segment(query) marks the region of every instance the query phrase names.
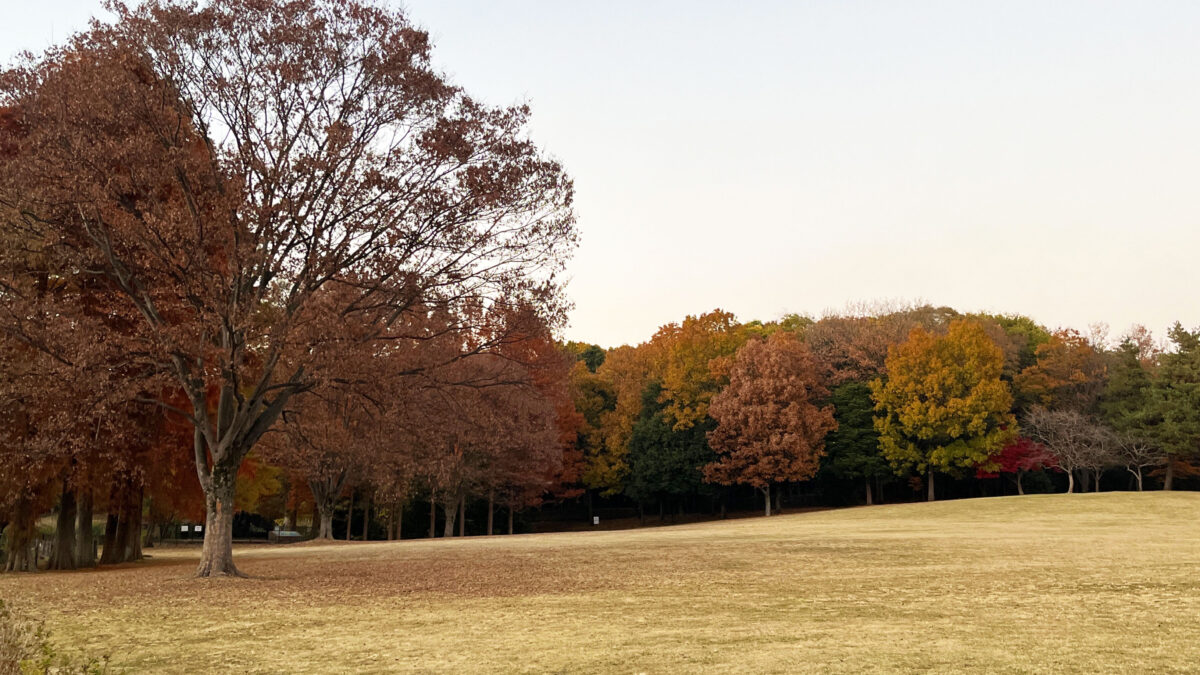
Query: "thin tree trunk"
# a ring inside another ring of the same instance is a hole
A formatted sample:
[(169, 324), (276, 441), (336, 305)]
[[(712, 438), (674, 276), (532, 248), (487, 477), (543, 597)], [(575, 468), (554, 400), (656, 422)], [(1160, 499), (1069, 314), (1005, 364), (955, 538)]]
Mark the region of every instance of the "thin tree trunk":
[(367, 493), (363, 513), (362, 538), (363, 541), (369, 541), (369, 536), (370, 511), (371, 507), (371, 497), (370, 493)]
[(82, 492), (77, 509), (76, 560), (78, 568), (92, 567), (96, 566), (93, 526), (93, 495), (91, 487), (87, 487)]
[(1068, 488), (1067, 493), (1069, 494), (1074, 492), (1074, 470), (1067, 470), (1068, 478)]
[(458, 536), (461, 537), (465, 536), (465, 523), (466, 519), (465, 508), (465, 495), (460, 497), (459, 507)]
[(929, 469), (927, 476), (927, 501), (932, 502), (936, 500), (935, 487), (935, 481), (933, 469)]
[(872, 485), (871, 480), (868, 476), (865, 480), (865, 485), (866, 505), (873, 505), (873, 500)]
[(782, 513), (782, 500), (784, 492), (784, 486), (781, 485), (780, 488), (775, 490), (775, 505), (774, 510), (777, 515)]
[(1016, 484), (1018, 492), (1018, 495), (1024, 495), (1023, 486), (1022, 482), (1024, 471), (1018, 470)]
[(403, 536), (403, 520), (405, 504), (402, 502), (397, 505), (396, 533), (395, 540), (402, 540)]
[(75, 492), (70, 489), (68, 480), (64, 479), (60, 502), (60, 507), (56, 523), (55, 545), (49, 568), (57, 570), (66, 570), (75, 569), (77, 565), (76, 556), (76, 521), (77, 513)]
[(508, 534), (510, 535), (514, 534), (514, 510), (511, 504), (508, 510), (507, 526)]
[(236, 477), (236, 468), (214, 467), (210, 478), (211, 482), (206, 493), (206, 516), (204, 537), (200, 563), (195, 576), (201, 577), (224, 576), (245, 576), (234, 565), (232, 549), (233, 525)]
[(345, 540), (350, 541), (352, 537), (352, 522), (355, 494), (355, 490), (352, 488), (349, 495), (349, 502), (347, 514), (347, 518)]
[(1169, 491), (1173, 490), (1174, 466), (1173, 457), (1168, 456), (1166, 470), (1164, 478), (1163, 491)]
[(1140, 466), (1136, 470), (1137, 488), (1139, 492), (1143, 491), (1143, 479), (1142, 470)]
[(435, 498), (433, 493), (431, 491), (430, 500), (430, 515), (429, 538), (436, 538), (436, 515), (437, 511)]
[(765, 516), (771, 516), (771, 487), (769, 483), (768, 483), (765, 488), (761, 488), (765, 499)]
[[(493, 533), (494, 505), (494, 489), (489, 489), (487, 507), (487, 535), (492, 537)], [(589, 500), (589, 514), (590, 512), (590, 498)], [(589, 523), (591, 520), (589, 516)]]

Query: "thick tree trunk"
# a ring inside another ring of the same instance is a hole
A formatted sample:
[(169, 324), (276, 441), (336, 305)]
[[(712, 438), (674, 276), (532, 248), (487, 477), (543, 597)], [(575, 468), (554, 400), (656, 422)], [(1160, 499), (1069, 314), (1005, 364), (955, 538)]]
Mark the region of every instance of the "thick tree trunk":
[[(494, 505), (494, 490), (489, 488), (487, 507), (487, 536), (493, 536)], [(590, 492), (589, 494), (589, 515), (590, 513)], [(591, 518), (589, 516), (589, 522), (591, 522)]]
[(444, 524), (443, 537), (454, 537), (456, 519), (459, 506), (458, 499), (452, 502), (447, 502), (443, 505), (445, 521)]
[(125, 561), (134, 561), (143, 559), (142, 542), (144, 487), (139, 485), (135, 493), (131, 488), (131, 499), (127, 506), (127, 510), (130, 523), (125, 556)]
[(932, 502), (936, 500), (934, 471), (930, 469), (927, 475), (927, 501)]
[(333, 505), (327, 504), (319, 509), (319, 529), (316, 539), (331, 540), (333, 539), (332, 525), (333, 517)]
[(511, 505), (508, 510), (507, 519), (507, 533), (510, 535), (514, 534), (514, 510)]
[(230, 470), (222, 469), (213, 471), (210, 488), (206, 495), (206, 521), (201, 559), (196, 573), (197, 577), (226, 576), (245, 576), (234, 565), (232, 550), (234, 504), (236, 477), (236, 468)]
[(761, 488), (764, 495), (765, 507), (765, 516), (771, 516), (771, 487), (769, 483), (765, 488)]
[(77, 566), (81, 568), (96, 566), (95, 546), (93, 528), (93, 494), (90, 487), (83, 490), (80, 496), (77, 512), (77, 525), (76, 544), (77, 548), (76, 559)]
[(56, 526), (55, 545), (49, 568), (57, 570), (65, 570), (76, 569), (77, 564), (76, 555), (76, 521), (77, 513), (75, 492), (70, 489), (68, 481), (64, 480)]
[(37, 571), (36, 553), (34, 549), (35, 519), (31, 505), (27, 499), (21, 498), (17, 502), (13, 512), (13, 517), (4, 530), (6, 556), (4, 568), (4, 572), (16, 572)]
[(461, 496), (459, 502), (458, 536), (461, 537), (465, 536), (465, 523), (466, 519), (465, 506), (465, 496)]
[(1169, 491), (1173, 490), (1174, 466), (1173, 457), (1168, 456), (1164, 479), (1163, 490), (1165, 491)]
[(116, 504), (110, 502), (109, 509), (106, 515), (106, 520), (100, 560), (100, 564), (114, 564), (120, 561), (117, 553), (117, 534), (119, 515), (113, 509), (118, 508)]
[(345, 539), (346, 541), (350, 541), (352, 537), (353, 514), (355, 495), (355, 490), (352, 488), (349, 495), (349, 500), (347, 513), (347, 517)]
[(871, 479), (869, 477), (865, 479), (865, 487), (866, 505), (873, 505), (873, 495)]

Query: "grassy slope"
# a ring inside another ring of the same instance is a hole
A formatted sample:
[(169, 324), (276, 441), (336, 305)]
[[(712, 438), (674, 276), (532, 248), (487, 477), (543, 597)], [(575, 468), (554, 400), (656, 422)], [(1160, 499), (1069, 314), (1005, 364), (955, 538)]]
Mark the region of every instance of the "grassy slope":
[(1200, 494), (1103, 494), (1014, 497), (874, 507), (632, 531), (246, 549), (238, 564), (255, 579), (202, 581), (189, 577), (196, 552), (154, 550), (154, 561), (112, 570), (0, 577), (0, 596), (46, 612), (56, 642), (114, 656), (114, 664), (159, 672), (293, 672), (502, 670), (588, 672), (985, 670), (989, 672), (1183, 670), (1200, 664)]

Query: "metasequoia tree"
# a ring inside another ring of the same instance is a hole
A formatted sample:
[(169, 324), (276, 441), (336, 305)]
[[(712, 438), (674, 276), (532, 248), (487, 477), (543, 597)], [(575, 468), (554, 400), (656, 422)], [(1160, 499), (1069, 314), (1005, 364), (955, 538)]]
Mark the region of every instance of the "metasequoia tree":
[(1012, 400), (1007, 384), (1000, 379), (1004, 364), (1003, 354), (976, 321), (960, 320), (952, 323), (946, 335), (937, 336), (919, 328), (913, 331), (906, 342), (889, 349), (886, 380), (876, 379), (872, 385), (882, 452), (898, 471), (911, 468), (927, 477), (928, 500), (935, 499), (934, 476), (935, 471), (952, 472), (983, 465), (1015, 435), (1016, 421), (1011, 412)]
[[(557, 163), (544, 158), (522, 134), (529, 111), (522, 107), (494, 109), (475, 102), (430, 68), (428, 37), (397, 12), (363, 0), (214, 0), (201, 7), (183, 0), (150, 0), (134, 9), (115, 1), (116, 25), (100, 26), (5, 73), (0, 90), (1, 103), (17, 111), (20, 134), (5, 133), (0, 176), (1, 223), (68, 265), (104, 281), (132, 323), (119, 337), (142, 373), (170, 377), (191, 404), (176, 410), (194, 425), (194, 459), (206, 500), (207, 524), (198, 575), (236, 574), (231, 547), (235, 479), (239, 465), (293, 398), (335, 375), (348, 347), (343, 324), (367, 313), (380, 334), (410, 310), (501, 298), (519, 299), (555, 320), (562, 317), (555, 274), (574, 243), (571, 184)], [(322, 289), (339, 285), (360, 291), (313, 303)], [(209, 390), (218, 392), (215, 410), (206, 405)]]
[(829, 395), (820, 377), (817, 363), (806, 347), (790, 333), (778, 332), (767, 339), (748, 342), (738, 352), (731, 367), (728, 386), (712, 399), (709, 412), (718, 424), (709, 434), (709, 442), (719, 458), (704, 468), (705, 480), (722, 484), (749, 484), (763, 492), (765, 499), (765, 515), (771, 515), (771, 485), (776, 482), (804, 480), (816, 474), (827, 434), (836, 428), (833, 407), (819, 405)]

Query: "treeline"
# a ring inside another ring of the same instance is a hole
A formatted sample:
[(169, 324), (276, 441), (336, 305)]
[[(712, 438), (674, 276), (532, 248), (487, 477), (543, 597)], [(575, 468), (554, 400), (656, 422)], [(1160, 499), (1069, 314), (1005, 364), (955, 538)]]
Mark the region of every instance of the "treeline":
[(568, 344), (579, 360), (571, 374), (571, 395), (586, 424), (578, 440), (584, 456), (583, 486), (601, 497), (626, 498), (640, 505), (716, 509), (732, 496), (725, 486), (750, 486), (764, 493), (769, 514), (771, 489), (803, 490), (805, 504), (873, 503), (885, 489), (902, 500), (920, 493), (933, 500), (938, 481), (950, 483), (958, 493), (996, 494), (1007, 479), (1015, 490), (1096, 489), (1109, 471), (1113, 486), (1141, 489), (1148, 479), (1170, 490), (1177, 477), (1195, 475), (1200, 439), (1200, 333), (1173, 326), (1167, 344), (1156, 344), (1148, 330), (1137, 326), (1115, 340), (1099, 329), (1086, 336), (1072, 329), (1050, 330), (1023, 316), (962, 314), (952, 309), (922, 306), (812, 318), (791, 315), (777, 322), (738, 323), (731, 314), (719, 310), (662, 327), (648, 342), (605, 351), (593, 345)]

